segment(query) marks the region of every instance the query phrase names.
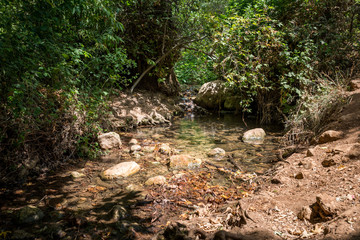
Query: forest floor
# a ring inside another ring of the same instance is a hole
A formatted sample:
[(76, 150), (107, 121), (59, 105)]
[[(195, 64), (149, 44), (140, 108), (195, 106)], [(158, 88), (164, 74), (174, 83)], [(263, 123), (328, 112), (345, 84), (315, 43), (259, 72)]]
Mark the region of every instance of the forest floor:
[[(274, 165), (266, 174), (255, 176), (244, 173), (239, 175), (226, 169), (203, 163), (200, 169), (168, 171), (169, 155), (174, 154), (171, 150), (165, 154), (157, 151), (159, 135), (141, 139), (142, 148), (152, 146), (156, 149), (136, 155), (131, 153), (127, 144), (133, 136), (131, 132), (121, 134), (123, 145), (122, 149), (95, 160), (78, 161), (54, 172), (31, 179), (23, 185), (12, 189), (4, 187), (0, 189), (0, 239), (219, 239), (223, 240), (252, 239), (360, 239), (360, 159), (358, 154), (360, 138), (360, 80), (353, 81), (354, 91), (349, 92), (352, 100), (343, 110), (337, 120), (328, 126), (328, 130), (336, 130), (344, 133), (339, 140), (309, 146)], [(99, 176), (100, 172), (117, 163), (125, 161), (136, 161), (141, 167), (140, 172), (129, 178), (104, 182)], [(167, 184), (146, 186), (144, 180), (156, 174), (166, 176)], [(212, 184), (216, 175), (225, 175), (233, 182), (229, 185)], [(149, 115), (149, 121), (163, 119), (156, 114)]]

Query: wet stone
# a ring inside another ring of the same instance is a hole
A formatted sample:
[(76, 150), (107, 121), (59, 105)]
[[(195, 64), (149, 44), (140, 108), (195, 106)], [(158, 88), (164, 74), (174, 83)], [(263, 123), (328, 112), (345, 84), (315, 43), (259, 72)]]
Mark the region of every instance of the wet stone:
[(265, 131), (261, 128), (254, 128), (256, 129), (252, 129), (245, 132), (242, 137), (242, 140), (247, 143), (259, 144), (263, 143), (264, 140), (266, 135)]
[(225, 156), (226, 153), (224, 152), (226, 151), (221, 148), (216, 148), (211, 150), (210, 150), (207, 155), (210, 157), (218, 158), (221, 157)]
[(104, 180), (118, 179), (117, 178), (127, 177), (136, 173), (140, 170), (140, 166), (135, 162), (131, 161), (133, 162), (123, 162), (116, 165), (104, 171), (100, 174), (100, 177)]

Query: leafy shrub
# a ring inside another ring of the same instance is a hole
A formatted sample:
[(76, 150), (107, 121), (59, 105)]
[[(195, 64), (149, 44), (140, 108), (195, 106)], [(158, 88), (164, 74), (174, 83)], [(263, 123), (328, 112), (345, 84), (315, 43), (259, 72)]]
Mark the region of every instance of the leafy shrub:
[(5, 173), (12, 169), (22, 173), (23, 178), (30, 169), (37, 171), (59, 165), (71, 157), (96, 153), (96, 135), (100, 130), (101, 117), (106, 110), (106, 100), (114, 88), (119, 89), (131, 83), (130, 71), (136, 64), (128, 58), (120, 36), (124, 27), (116, 19), (119, 9), (114, 2), (90, 0), (70, 1), (49, 1), (45, 0), (21, 1), (0, 1), (0, 4), (0, 66), (0, 78), (1, 82), (0, 95), (0, 152), (1, 160), (0, 172)]
[(176, 63), (175, 68), (175, 72), (181, 84), (203, 84), (206, 82), (217, 80), (217, 76), (214, 71), (213, 66), (213, 62), (211, 58), (205, 54), (197, 52), (193, 50), (186, 50), (182, 52), (182, 58)]
[(238, 93), (243, 100), (239, 103), (243, 111), (251, 111), (255, 102), (257, 105), (257, 109), (262, 123), (277, 119), (273, 116), (278, 114), (277, 108), (283, 111), (288, 111), (290, 107), (294, 105), (296, 98), (300, 96), (305, 86), (309, 84), (312, 71), (312, 59), (310, 58), (313, 46), (310, 41), (298, 45), (296, 49), (290, 50), (285, 39), (285, 33), (279, 30), (280, 23), (262, 14), (256, 14), (250, 17), (233, 16), (226, 19), (222, 20), (222, 28), (214, 35), (214, 43), (216, 47), (216, 67), (218, 74), (228, 81), (230, 85), (238, 88)]

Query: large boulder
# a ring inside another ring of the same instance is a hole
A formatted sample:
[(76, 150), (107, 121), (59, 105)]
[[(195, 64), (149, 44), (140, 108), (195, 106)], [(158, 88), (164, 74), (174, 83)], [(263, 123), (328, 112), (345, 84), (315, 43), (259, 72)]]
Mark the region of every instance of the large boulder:
[(121, 147), (121, 142), (119, 134), (118, 134), (114, 132), (107, 132), (109, 133), (100, 134), (98, 137), (98, 141), (100, 145), (100, 147), (104, 150), (108, 150)]
[(266, 134), (264, 130), (261, 128), (254, 128), (256, 129), (252, 129), (245, 132), (242, 138), (244, 142), (251, 143), (253, 143), (258, 144), (263, 142), (265, 138)]
[(123, 162), (116, 165), (104, 171), (100, 174), (100, 177), (104, 180), (108, 180), (120, 178), (127, 177), (136, 173), (140, 170), (140, 167), (136, 162), (132, 161), (130, 162)]
[(238, 110), (239, 106), (240, 98), (239, 96), (234, 96), (234, 92), (231, 87), (227, 87), (225, 82), (218, 80), (209, 82), (202, 85), (199, 91), (197, 96), (194, 101), (199, 106), (209, 109), (215, 109), (224, 108), (228, 110)]
[(206, 83), (202, 85), (195, 100), (195, 103), (205, 108), (212, 109), (218, 108), (223, 104), (224, 100), (223, 96), (225, 92), (225, 84), (223, 81), (217, 80), (215, 81)]

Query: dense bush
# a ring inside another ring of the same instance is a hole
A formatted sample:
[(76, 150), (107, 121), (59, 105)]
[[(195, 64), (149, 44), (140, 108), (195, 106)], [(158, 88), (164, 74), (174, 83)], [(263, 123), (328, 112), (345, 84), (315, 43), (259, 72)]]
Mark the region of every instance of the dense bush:
[(294, 104), (294, 98), (300, 94), (301, 89), (310, 83), (310, 79), (312, 72), (312, 61), (311, 57), (313, 45), (310, 41), (298, 45), (296, 49), (290, 50), (286, 41), (284, 32), (278, 30), (279, 23), (262, 14), (256, 14), (250, 17), (233, 16), (222, 21), (222, 29), (214, 37), (214, 43), (216, 46), (216, 69), (219, 75), (226, 80), (237, 89), (239, 94), (243, 100), (239, 104), (243, 111), (249, 111), (254, 107), (253, 103), (257, 103), (257, 109), (261, 122), (269, 122), (274, 119), (274, 112), (276, 113), (278, 107), (282, 111), (287, 111), (290, 105)]
[[(304, 1), (290, 0), (247, 0), (243, 1), (229, 0), (224, 14), (214, 14), (208, 17), (208, 25), (211, 29), (211, 37), (201, 42), (205, 48), (192, 47), (200, 52), (211, 53), (209, 59), (215, 68), (202, 67), (200, 55), (187, 55), (189, 50), (185, 50), (181, 64), (178, 68), (178, 75), (187, 80), (194, 68), (198, 72), (202, 72), (199, 68), (207, 71), (208, 80), (201, 77), (201, 81), (213, 81), (213, 74), (226, 81), (237, 90), (242, 99), (239, 104), (243, 111), (256, 113), (262, 123), (283, 119), (303, 100), (303, 94), (310, 94), (309, 90), (314, 89), (318, 83), (317, 79), (327, 75), (326, 81), (330, 81), (340, 74), (350, 77), (358, 72), (360, 65), (359, 47), (360, 21), (359, 1), (351, 0), (342, 1), (338, 0), (321, 1), (315, 0)], [(319, 90), (312, 93), (319, 94)]]
[(79, 1), (52, 1), (39, 0), (35, 1), (0, 1), (0, 78), (1, 82), (0, 95), (0, 138), (1, 174), (10, 170), (19, 171), (26, 175), (25, 169), (40, 167), (44, 169), (58, 164), (69, 158), (90, 151), (78, 151), (93, 146), (96, 133), (101, 130), (99, 124), (100, 114), (105, 108), (106, 96), (110, 93), (112, 88), (126, 86), (131, 79), (128, 71), (135, 66), (134, 62), (128, 59), (121, 37), (123, 27), (121, 23), (116, 20), (118, 10), (112, 1), (83, 0)]
[(178, 79), (181, 84), (195, 85), (199, 84), (203, 84), (206, 82), (216, 80), (218, 76), (215, 73), (213, 67), (214, 62), (211, 57), (203, 53), (195, 51), (190, 49), (182, 52), (182, 56), (180, 60), (176, 63), (175, 67), (175, 71)]

